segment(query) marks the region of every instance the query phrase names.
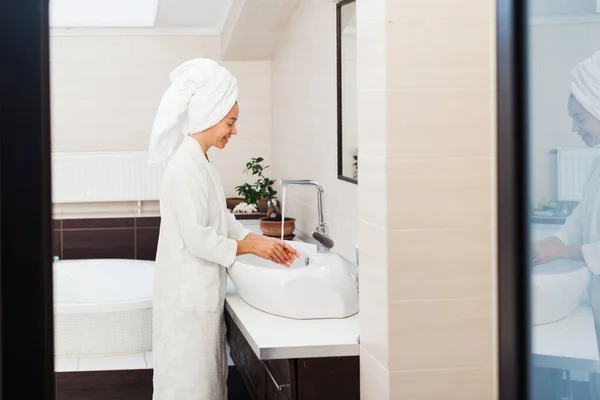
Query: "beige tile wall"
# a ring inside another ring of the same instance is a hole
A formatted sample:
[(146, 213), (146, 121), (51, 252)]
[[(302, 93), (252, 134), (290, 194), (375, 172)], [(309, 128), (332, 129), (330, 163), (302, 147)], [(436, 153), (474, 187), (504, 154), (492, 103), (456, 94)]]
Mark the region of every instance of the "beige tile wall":
[[(101, 36), (97, 35), (77, 36), (51, 36), (52, 140), (53, 152), (146, 150), (157, 107), (162, 95), (169, 84), (168, 74), (181, 63), (192, 58), (207, 57), (220, 61), (221, 39), (215, 36)], [(271, 69), (269, 61), (257, 62), (227, 62), (223, 63), (238, 79), (240, 92), (239, 99), (240, 109), (239, 134), (228, 146), (226, 151), (211, 150), (211, 159), (219, 168), (227, 195), (234, 195), (234, 187), (248, 179), (242, 172), (247, 159), (262, 156), (270, 162), (271, 150)], [(110, 211), (111, 207), (98, 204), (98, 211)]]
[[(464, 399), (481, 400), (494, 398), (496, 393), (495, 312), (495, 103), (495, 1), (463, 0), (362, 0), (357, 2), (358, 54), (360, 175), (370, 179), (359, 187), (359, 205), (361, 248), (361, 382), (363, 399)], [(373, 210), (369, 204), (374, 192), (386, 197), (382, 209)]]
[[(315, 179), (324, 187), (324, 204), (325, 220), (330, 228), (330, 234), (336, 244), (335, 250), (354, 261), (354, 246), (358, 239), (357, 186), (337, 179), (336, 42), (335, 17), (336, 8), (334, 1), (318, 0), (304, 0), (297, 8), (286, 29), (282, 32), (277, 52), (272, 61), (272, 142), (274, 175), (286, 179)], [(288, 192), (288, 215), (298, 218), (298, 225), (304, 232), (312, 232), (317, 223), (316, 198), (315, 190), (310, 188), (289, 187)], [(382, 208), (378, 205), (385, 200), (380, 192), (372, 198), (374, 212)]]

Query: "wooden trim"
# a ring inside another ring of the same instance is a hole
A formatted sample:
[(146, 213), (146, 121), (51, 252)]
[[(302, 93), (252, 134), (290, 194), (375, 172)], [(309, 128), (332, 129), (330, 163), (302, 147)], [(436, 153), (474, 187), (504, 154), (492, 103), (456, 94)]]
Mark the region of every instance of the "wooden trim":
[(513, 0), (498, 0), (497, 5), (497, 138), (497, 164), (498, 176), (497, 193), (498, 215), (498, 285), (499, 395), (500, 400), (528, 399), (530, 383), (529, 269), (528, 188), (528, 164), (527, 141), (528, 136), (527, 115), (528, 110), (527, 93), (527, 20), (526, 10), (528, 2)]

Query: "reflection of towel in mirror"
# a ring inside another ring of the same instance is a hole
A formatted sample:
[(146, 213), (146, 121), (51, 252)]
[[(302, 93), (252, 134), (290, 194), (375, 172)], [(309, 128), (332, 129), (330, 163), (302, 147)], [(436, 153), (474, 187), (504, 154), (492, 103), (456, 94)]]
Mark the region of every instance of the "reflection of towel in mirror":
[(572, 94), (585, 109), (596, 118), (600, 120), (600, 50), (587, 59), (583, 61), (571, 71), (571, 84), (570, 89)]
[(203, 131), (216, 125), (229, 113), (237, 100), (238, 91), (236, 78), (228, 71), (211, 59), (195, 59), (183, 63), (170, 74), (171, 85), (164, 94), (159, 105), (150, 139), (149, 154), (149, 162), (158, 162), (166, 160), (179, 146), (185, 136)]

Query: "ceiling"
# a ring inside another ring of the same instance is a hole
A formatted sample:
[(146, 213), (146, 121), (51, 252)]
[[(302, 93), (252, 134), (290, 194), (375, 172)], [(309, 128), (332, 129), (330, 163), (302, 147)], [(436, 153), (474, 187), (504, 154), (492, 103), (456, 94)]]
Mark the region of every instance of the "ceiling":
[(160, 29), (177, 28), (191, 28), (202, 29), (215, 34), (220, 34), (230, 9), (232, 0), (50, 0), (50, 27), (55, 28), (154, 28)]

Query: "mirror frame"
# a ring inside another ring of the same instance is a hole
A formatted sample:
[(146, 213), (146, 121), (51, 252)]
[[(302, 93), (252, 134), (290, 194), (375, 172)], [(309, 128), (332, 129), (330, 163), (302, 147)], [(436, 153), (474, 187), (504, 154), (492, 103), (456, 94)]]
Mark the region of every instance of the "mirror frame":
[(358, 180), (343, 175), (343, 144), (342, 101), (342, 30), (341, 15), (343, 6), (356, 2), (356, 0), (340, 0), (336, 5), (336, 41), (337, 85), (337, 171), (338, 179), (354, 184), (358, 184)]

